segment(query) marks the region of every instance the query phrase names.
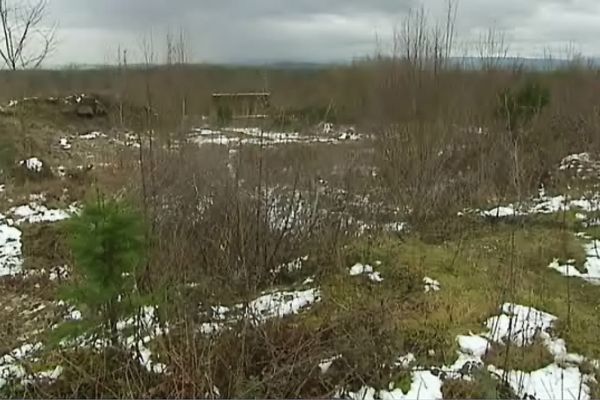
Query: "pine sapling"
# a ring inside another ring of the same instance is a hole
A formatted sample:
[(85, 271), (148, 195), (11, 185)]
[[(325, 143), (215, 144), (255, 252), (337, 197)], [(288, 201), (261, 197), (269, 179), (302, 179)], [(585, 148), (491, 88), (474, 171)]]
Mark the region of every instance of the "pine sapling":
[(79, 280), (64, 291), (64, 298), (82, 311), (82, 320), (68, 322), (59, 331), (59, 336), (78, 336), (84, 333), (94, 333), (110, 341), (113, 346), (118, 345), (118, 320), (133, 314), (142, 301), (135, 287), (136, 268), (141, 265), (144, 255), (144, 230), (141, 216), (122, 202), (114, 200), (105, 201), (101, 199), (96, 202), (87, 204), (79, 215), (75, 217), (69, 222), (70, 244)]

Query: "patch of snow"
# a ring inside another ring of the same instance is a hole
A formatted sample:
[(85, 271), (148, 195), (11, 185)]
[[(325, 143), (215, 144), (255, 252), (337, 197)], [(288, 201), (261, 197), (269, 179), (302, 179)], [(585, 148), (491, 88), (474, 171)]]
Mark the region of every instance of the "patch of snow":
[(52, 281), (58, 280), (62, 280), (68, 278), (70, 274), (69, 268), (65, 265), (63, 266), (59, 266), (55, 267), (50, 270), (49, 279)]
[(434, 375), (429, 371), (416, 371), (412, 373), (412, 382), (409, 390), (406, 394), (399, 388), (389, 390), (383, 390), (377, 391), (373, 388), (365, 386), (355, 393), (352, 392), (340, 393), (335, 397), (342, 397), (354, 400), (373, 400), (377, 399), (384, 400), (416, 400), (420, 399), (435, 400), (442, 400), (442, 382), (439, 377)]
[(291, 291), (275, 292), (263, 295), (249, 303), (248, 312), (259, 321), (264, 321), (273, 318), (282, 318), (288, 315), (296, 314), (320, 300), (320, 291), (316, 289), (308, 289), (301, 291)]
[(577, 367), (572, 367), (562, 368), (555, 364), (551, 364), (543, 368), (530, 373), (519, 371), (510, 371), (506, 372), (498, 368), (490, 367), (489, 370), (497, 375), (506, 377), (507, 382), (520, 398), (539, 399), (589, 400), (591, 398), (589, 385), (585, 383), (589, 380), (582, 375)]
[(231, 307), (221, 306), (214, 306), (210, 307), (211, 313), (209, 317), (211, 321), (201, 324), (199, 331), (204, 334), (211, 334), (218, 333), (229, 324), (237, 322), (244, 315), (254, 323), (258, 324), (274, 318), (281, 318), (301, 312), (320, 300), (320, 289), (311, 288), (311, 289), (296, 291), (278, 291), (264, 294), (249, 302), (247, 306), (241, 303)]
[(590, 154), (586, 152), (575, 154), (569, 155), (562, 159), (559, 165), (559, 170), (565, 170), (569, 169), (576, 168), (582, 163), (590, 163), (591, 159)]
[(415, 354), (409, 353), (405, 355), (400, 357), (399, 358), (396, 364), (398, 366), (400, 366), (404, 368), (407, 368), (412, 364), (416, 362), (416, 359), (414, 355)]
[(204, 136), (219, 135), (221, 134), (221, 131), (204, 128), (193, 128), (192, 131), (195, 135), (196, 134)]
[(483, 357), (490, 347), (490, 343), (487, 339), (480, 336), (472, 334), (468, 336), (461, 335), (457, 336), (458, 346), (459, 344), (460, 351), (468, 355), (471, 355), (479, 358), (483, 358)]
[(34, 376), (36, 381), (40, 381), (51, 382), (56, 381), (62, 374), (64, 370), (62, 366), (56, 366), (54, 369), (45, 371), (37, 372)]
[(339, 141), (357, 141), (362, 139), (362, 136), (356, 133), (352, 132), (343, 132), (338, 138)]
[[(548, 197), (542, 187), (537, 197), (532, 198), (518, 206), (511, 204), (501, 206), (488, 210), (476, 210), (480, 215), (485, 217), (500, 218), (514, 216), (520, 216), (534, 214), (551, 214), (564, 211), (575, 210), (579, 211), (577, 218), (581, 220), (587, 218), (580, 212), (591, 212), (600, 210), (600, 194), (594, 194), (590, 196), (570, 199), (563, 195), (559, 195)], [(459, 217), (468, 213), (473, 212), (473, 210), (466, 209), (458, 213)]]
[(69, 143), (67, 138), (60, 138), (59, 142), (59, 146), (64, 150), (70, 150), (72, 147), (73, 146)]
[(141, 139), (140, 135), (139, 135), (135, 133), (127, 133), (126, 136), (126, 145), (132, 147), (136, 148), (140, 148), (141, 144), (140, 143)]
[(352, 276), (367, 275), (370, 280), (377, 283), (383, 282), (383, 279), (380, 273), (375, 271), (371, 265), (358, 263), (354, 265), (349, 269), (349, 275)]
[(408, 224), (405, 222), (392, 222), (388, 223), (385, 223), (382, 227), (384, 231), (394, 233), (400, 233), (405, 232), (408, 228)]
[(522, 215), (521, 213), (511, 206), (499, 206), (488, 210), (482, 211), (480, 215), (487, 217), (499, 218)]
[(558, 260), (553, 261), (549, 266), (549, 268), (553, 269), (565, 276), (570, 277), (577, 277), (595, 285), (600, 285), (600, 241), (596, 240), (592, 240), (591, 242), (584, 245), (586, 253), (586, 261), (584, 265), (585, 272), (581, 272), (574, 266), (569, 263), (561, 265)]
[(24, 160), (20, 161), (18, 165), (24, 166), (29, 170), (35, 172), (41, 172), (43, 168), (43, 162), (36, 157), (31, 157), (31, 158)]
[(495, 342), (506, 344), (511, 343), (520, 347), (533, 345), (538, 335), (543, 339), (550, 338), (548, 331), (550, 331), (558, 317), (538, 310), (531, 307), (517, 305), (510, 303), (505, 303), (502, 307), (502, 314), (488, 319), (486, 322), (486, 327), (490, 332), (484, 336)]
[[(156, 308), (152, 306), (143, 306), (138, 316), (128, 318), (117, 322), (117, 329), (120, 333), (119, 339), (119, 343), (131, 352), (134, 359), (150, 372), (157, 373), (163, 373), (166, 369), (166, 365), (152, 361), (152, 353), (147, 346), (150, 341), (158, 336), (168, 332), (168, 327), (163, 328), (156, 322)], [(64, 347), (83, 346), (98, 349), (102, 349), (109, 345), (107, 340), (94, 339), (88, 336), (82, 336), (74, 339), (64, 339), (60, 344)], [(81, 320), (82, 316), (80, 312), (71, 307), (70, 315), (66, 319), (77, 320)], [(127, 328), (134, 328), (137, 333), (130, 336), (122, 336), (122, 332)], [(57, 304), (65, 305), (64, 301)]]
[(441, 287), (440, 282), (431, 278), (427, 277), (424, 277), (423, 280), (425, 286), (424, 289), (426, 293), (431, 292), (440, 291)]
[[(413, 367), (411, 388), (407, 394), (390, 383), (390, 390), (377, 390), (366, 385), (356, 392), (338, 392), (338, 397), (354, 399), (442, 399), (441, 389), (444, 379), (469, 379), (473, 369), (483, 367), (483, 358), (492, 342), (505, 343), (510, 342), (517, 346), (526, 346), (531, 344), (538, 338), (542, 339), (544, 344), (555, 357), (555, 362), (530, 373), (518, 371), (503, 371), (490, 364), (487, 368), (497, 378), (506, 377), (508, 383), (520, 398), (534, 399), (538, 400), (556, 398), (575, 400), (590, 400), (590, 387), (593, 377), (582, 374), (576, 365), (582, 363), (585, 359), (582, 355), (567, 353), (565, 341), (550, 334), (557, 317), (530, 307), (507, 303), (501, 307), (501, 315), (489, 318), (485, 325), (489, 331), (481, 335), (456, 336), (459, 348), (457, 361), (453, 365), (441, 367), (436, 374), (428, 370), (417, 367)], [(414, 356), (408, 355), (396, 365), (408, 368), (414, 360)], [(564, 363), (571, 364), (565, 367)]]
[(279, 274), (283, 271), (288, 272), (292, 272), (297, 271), (302, 269), (304, 262), (308, 261), (308, 255), (300, 257), (289, 262), (279, 265), (270, 272), (275, 275)]
[(309, 277), (305, 279), (302, 283), (302, 285), (308, 285), (314, 283), (314, 277)]
[(19, 347), (0, 357), (0, 389), (4, 387), (9, 381), (13, 380), (17, 382), (25, 383), (34, 377), (28, 377), (27, 371), (21, 364), (34, 354), (42, 349), (43, 345), (40, 343), (33, 344), (25, 343)]
[(379, 272), (375, 272), (368, 274), (369, 279), (374, 282), (379, 283), (384, 281), (384, 280)]
[(37, 194), (34, 193), (29, 195), (29, 200), (33, 202), (41, 202), (46, 201), (46, 195), (45, 193), (41, 193)]
[[(315, 136), (302, 135), (298, 132), (277, 132), (265, 131), (260, 128), (254, 127), (232, 127), (227, 128), (222, 131), (215, 131), (208, 129), (193, 129), (189, 136), (190, 141), (199, 145), (208, 144), (231, 145), (276, 145), (296, 143), (336, 143), (348, 140), (359, 140), (363, 138), (362, 136), (354, 133), (345, 133), (338, 138), (325, 137), (317, 135)], [(222, 132), (227, 132), (240, 135), (238, 136), (227, 135)]]
[(97, 131), (93, 131), (88, 133), (78, 135), (78, 137), (79, 139), (90, 140), (96, 139), (100, 137), (106, 137), (106, 135), (100, 132)]
[(360, 263), (357, 263), (350, 268), (349, 272), (350, 276), (356, 276), (373, 272), (373, 267), (369, 265), (364, 265)]
[(340, 354), (337, 355), (323, 360), (318, 365), (322, 374), (323, 374), (327, 373), (329, 369), (332, 365), (334, 361), (335, 361), (343, 356)]
[(73, 211), (73, 207), (70, 207), (68, 212), (60, 209), (49, 209), (45, 206), (34, 202), (12, 208), (8, 211), (15, 217), (16, 224), (31, 223), (56, 222), (70, 218)]
[(13, 276), (22, 272), (22, 254), (21, 231), (15, 227), (4, 224), (0, 224), (0, 277), (5, 276)]

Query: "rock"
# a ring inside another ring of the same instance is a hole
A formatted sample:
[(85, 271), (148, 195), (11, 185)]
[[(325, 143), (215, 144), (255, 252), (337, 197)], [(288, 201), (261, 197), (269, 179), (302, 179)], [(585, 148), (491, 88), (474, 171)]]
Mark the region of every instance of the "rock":
[(76, 112), (78, 116), (86, 118), (103, 117), (108, 114), (106, 106), (94, 96), (81, 95), (76, 97), (75, 101), (76, 107)]
[(78, 116), (86, 118), (93, 118), (95, 115), (94, 109), (92, 106), (88, 105), (81, 105), (77, 107), (76, 112)]

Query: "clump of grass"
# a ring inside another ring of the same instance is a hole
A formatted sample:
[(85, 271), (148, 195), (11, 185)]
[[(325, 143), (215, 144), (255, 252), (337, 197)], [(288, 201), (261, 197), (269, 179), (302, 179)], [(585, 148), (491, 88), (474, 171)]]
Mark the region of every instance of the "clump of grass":
[(554, 358), (542, 341), (538, 339), (532, 345), (523, 347), (500, 345), (502, 344), (493, 344), (485, 355), (485, 363), (500, 367), (506, 370), (516, 370), (530, 372), (540, 369), (552, 363)]
[(449, 379), (444, 382), (442, 386), (443, 399), (454, 399), (458, 400), (469, 399), (512, 399), (517, 398), (514, 392), (508, 385), (493, 377), (486, 370), (478, 370), (474, 372), (473, 379), (469, 380), (459, 379)]
[(60, 265), (71, 264), (71, 253), (67, 243), (67, 234), (64, 228), (64, 222), (58, 222), (49, 224), (25, 224), (20, 227), (23, 233), (23, 253), (25, 260), (25, 268), (37, 269), (46, 268), (46, 269)]

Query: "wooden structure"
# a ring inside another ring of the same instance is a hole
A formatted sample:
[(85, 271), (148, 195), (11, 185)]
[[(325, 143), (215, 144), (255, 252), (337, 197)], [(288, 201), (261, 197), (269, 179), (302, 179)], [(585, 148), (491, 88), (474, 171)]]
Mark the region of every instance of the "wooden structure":
[(212, 93), (212, 116), (222, 122), (226, 122), (235, 119), (247, 119), (266, 118), (270, 105), (270, 92), (243, 92), (239, 93)]

